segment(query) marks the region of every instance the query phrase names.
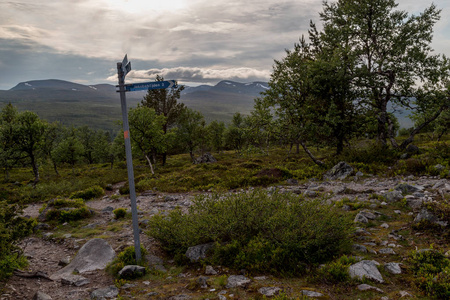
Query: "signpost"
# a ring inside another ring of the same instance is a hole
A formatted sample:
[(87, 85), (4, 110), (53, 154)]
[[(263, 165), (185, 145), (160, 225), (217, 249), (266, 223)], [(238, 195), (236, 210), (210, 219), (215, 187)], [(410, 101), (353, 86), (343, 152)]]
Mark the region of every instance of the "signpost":
[(125, 77), (131, 69), (131, 64), (128, 60), (126, 54), (123, 61), (117, 63), (119, 88), (118, 92), (120, 93), (121, 104), (123, 123), (123, 127), (125, 144), (127, 168), (129, 184), (130, 197), (131, 203), (132, 221), (134, 240), (135, 254), (137, 263), (142, 259), (141, 255), (139, 231), (139, 226), (137, 212), (136, 196), (135, 192), (134, 175), (132, 160), (130, 136), (128, 118), (128, 114), (126, 102), (126, 91), (133, 91), (155, 89), (162, 89), (169, 88), (175, 85), (175, 80), (130, 84), (125, 85)]

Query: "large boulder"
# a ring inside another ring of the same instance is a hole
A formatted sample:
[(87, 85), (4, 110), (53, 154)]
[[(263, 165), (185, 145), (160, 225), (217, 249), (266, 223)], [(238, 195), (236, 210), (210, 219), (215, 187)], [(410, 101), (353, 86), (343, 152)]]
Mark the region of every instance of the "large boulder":
[(331, 169), (325, 173), (324, 178), (326, 180), (343, 180), (353, 172), (353, 168), (345, 162), (341, 161)]
[(348, 270), (351, 277), (352, 278), (356, 278), (361, 279), (365, 278), (369, 280), (375, 281), (381, 283), (385, 282), (384, 281), (381, 274), (377, 268), (378, 263), (374, 261), (366, 260), (364, 260), (350, 266)]
[(69, 265), (58, 271), (51, 276), (51, 280), (56, 280), (60, 279), (65, 274), (70, 274), (76, 272), (81, 274), (92, 271), (105, 269), (108, 264), (115, 258), (116, 254), (112, 248), (105, 240), (97, 238), (89, 241), (80, 249), (76, 256)]

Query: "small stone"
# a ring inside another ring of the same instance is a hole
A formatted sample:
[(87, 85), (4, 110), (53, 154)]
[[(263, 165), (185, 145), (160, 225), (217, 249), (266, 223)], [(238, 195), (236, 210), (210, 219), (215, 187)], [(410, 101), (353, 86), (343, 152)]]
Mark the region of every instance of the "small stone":
[(380, 249), (378, 252), (381, 254), (394, 254), (392, 255), (396, 254), (394, 250), (391, 248), (382, 248), (384, 249)]
[(302, 290), (301, 293), (306, 296), (308, 297), (317, 298), (325, 296), (321, 293), (313, 291), (307, 290)]
[(358, 213), (355, 218), (354, 221), (356, 223), (363, 223), (365, 224), (369, 222), (367, 218), (368, 217), (366, 217), (360, 213)]
[(213, 266), (207, 265), (205, 269), (205, 274), (208, 275), (217, 275), (217, 271), (213, 269), (215, 268), (211, 267)]
[(187, 300), (192, 299), (192, 297), (188, 295), (180, 294), (182, 295), (180, 295), (173, 296), (167, 299), (171, 300)]
[(402, 273), (401, 268), (399, 263), (396, 263), (392, 262), (384, 265), (385, 270), (392, 274), (400, 274)]
[(272, 297), (280, 293), (281, 290), (282, 292), (282, 289), (278, 287), (263, 287), (259, 289), (258, 288), (258, 292), (263, 295), (267, 297)]
[(358, 289), (362, 291), (372, 290), (382, 293), (384, 293), (384, 291), (376, 287), (366, 284), (361, 284), (357, 286)]
[(68, 274), (64, 274), (61, 278), (61, 284), (66, 285), (71, 285), (79, 287), (86, 285), (90, 283), (89, 279), (86, 278), (80, 275)]
[(362, 245), (357, 244), (353, 244), (352, 248), (356, 251), (358, 251), (363, 253), (367, 253), (368, 251), (366, 247)]
[(145, 267), (144, 267), (137, 265), (128, 265), (124, 267), (118, 273), (121, 278), (130, 278), (139, 277), (145, 275)]
[(48, 295), (40, 291), (39, 291), (33, 296), (33, 300), (52, 300), (52, 298)]
[(384, 223), (379, 226), (386, 229), (389, 228), (389, 225), (386, 223)]
[(413, 295), (406, 291), (399, 291), (400, 297), (403, 298), (405, 297), (410, 298), (414, 297)]
[(98, 289), (93, 291), (91, 294), (91, 299), (99, 299), (110, 298), (115, 298), (119, 293), (119, 292), (118, 288), (112, 285), (112, 286), (107, 287)]
[(227, 288), (245, 287), (252, 281), (246, 277), (242, 275), (232, 275), (230, 276), (229, 276), (226, 287)]

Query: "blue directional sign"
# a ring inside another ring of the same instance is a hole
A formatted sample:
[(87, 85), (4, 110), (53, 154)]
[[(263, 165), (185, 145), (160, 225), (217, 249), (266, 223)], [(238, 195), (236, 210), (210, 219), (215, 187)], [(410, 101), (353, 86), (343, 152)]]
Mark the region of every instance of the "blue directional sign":
[(128, 91), (150, 90), (157, 89), (164, 89), (173, 87), (175, 84), (175, 80), (169, 80), (167, 81), (146, 82), (142, 83), (128, 84), (125, 85), (125, 90)]

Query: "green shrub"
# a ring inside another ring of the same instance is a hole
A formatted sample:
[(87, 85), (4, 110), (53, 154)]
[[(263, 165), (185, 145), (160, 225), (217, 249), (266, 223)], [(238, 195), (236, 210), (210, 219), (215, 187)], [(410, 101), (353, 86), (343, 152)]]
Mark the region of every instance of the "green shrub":
[(412, 266), (412, 270), (414, 274), (414, 281), (416, 285), (428, 295), (436, 299), (450, 299), (450, 260), (441, 253), (433, 250), (419, 252), (413, 251), (408, 259)]
[(22, 208), (20, 206), (9, 204), (5, 201), (0, 201), (0, 277), (0, 281), (6, 279), (11, 276), (14, 269), (21, 268), (27, 265), (26, 259), (22, 256), (16, 243), (28, 235), (31, 234), (33, 229), (36, 224), (36, 220), (24, 218), (19, 216)]
[(147, 255), (147, 250), (141, 245), (140, 247), (141, 251), (141, 255), (142, 259), (140, 261), (136, 261), (135, 249), (133, 245), (126, 248), (108, 265), (106, 269), (109, 273), (115, 277), (118, 277), (118, 272), (124, 267), (128, 265), (138, 265), (146, 267), (145, 255)]
[(126, 213), (126, 209), (122, 208), (118, 208), (114, 210), (113, 209), (114, 216), (115, 214), (115, 219), (125, 218), (127, 211)]
[(81, 191), (75, 192), (70, 195), (70, 198), (74, 199), (79, 198), (83, 199), (84, 200), (89, 200), (95, 198), (97, 198), (104, 195), (104, 191), (103, 188), (97, 185)]
[(90, 217), (92, 214), (90, 210), (86, 205), (82, 199), (70, 199), (58, 198), (50, 201), (46, 206), (47, 210), (45, 216), (47, 221), (57, 221), (61, 223), (78, 220)]
[(316, 274), (313, 278), (313, 281), (326, 283), (329, 284), (335, 284), (345, 282), (351, 280), (348, 270), (348, 267), (353, 264), (356, 263), (356, 259), (352, 257), (348, 257), (345, 255), (338, 259), (327, 264), (317, 270)]
[(321, 263), (328, 261), (338, 254), (347, 251), (351, 244), (350, 238), (352, 223), (349, 217), (341, 214), (337, 209), (324, 203), (321, 199), (305, 200), (299, 196), (291, 194), (283, 194), (276, 192), (270, 194), (260, 189), (236, 194), (203, 196), (196, 198), (187, 215), (178, 210), (171, 211), (168, 216), (158, 215), (150, 219), (150, 235), (157, 239), (165, 250), (174, 254), (184, 254), (188, 247), (213, 241), (216, 245), (210, 260), (214, 263), (237, 268), (244, 268), (250, 271), (267, 271), (290, 274), (304, 271), (307, 264)]

